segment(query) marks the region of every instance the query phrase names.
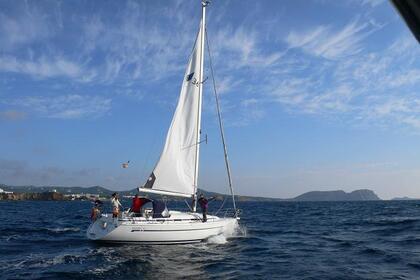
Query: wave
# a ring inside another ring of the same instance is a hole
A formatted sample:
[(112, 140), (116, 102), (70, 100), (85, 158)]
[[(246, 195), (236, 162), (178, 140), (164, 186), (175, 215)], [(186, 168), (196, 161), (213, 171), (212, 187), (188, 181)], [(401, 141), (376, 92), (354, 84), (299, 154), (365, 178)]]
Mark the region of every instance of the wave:
[[(420, 268), (415, 250), (420, 244), (420, 208), (413, 204), (401, 203), (401, 211), (383, 207), (397, 205), (389, 202), (358, 204), (309, 204), (304, 208), (297, 203), (277, 204), (263, 203), (243, 204), (248, 215), (237, 223), (232, 223), (223, 234), (210, 238), (204, 243), (164, 246), (129, 244), (114, 245), (93, 243), (87, 240), (84, 233), (89, 221), (77, 211), (91, 205), (75, 202), (63, 203), (68, 211), (53, 211), (50, 204), (36, 204), (48, 215), (38, 216), (39, 212), (24, 208), (22, 214), (9, 217), (12, 210), (2, 211), (4, 219), (0, 226), (0, 266), (2, 270), (0, 278), (77, 279), (129, 279), (183, 278), (211, 279), (274, 278), (279, 275), (286, 279), (378, 279), (390, 278), (397, 279), (417, 279)], [(319, 215), (322, 211), (329, 215)], [(0, 207), (7, 205), (0, 203)]]
[(232, 222), (227, 225), (224, 229), (223, 233), (215, 236), (213, 236), (207, 239), (206, 242), (210, 244), (224, 244), (228, 242), (228, 239), (246, 237), (247, 233), (247, 230), (245, 226), (241, 225), (236, 221), (238, 220), (233, 220)]
[(419, 222), (420, 220), (419, 218), (409, 217), (385, 217), (387, 218), (382, 218), (376, 219), (378, 218), (370, 219), (365, 219), (365, 222), (376, 225), (394, 225), (407, 224), (411, 224)]
[(227, 243), (227, 241), (226, 237), (222, 234), (214, 236), (213, 236), (207, 239), (207, 243), (212, 244), (223, 244)]
[[(121, 258), (114, 257), (115, 251), (109, 248), (100, 248), (98, 249), (87, 249), (74, 252), (67, 252), (55, 255), (53, 254), (45, 254), (39, 253), (26, 255), (23, 259), (12, 262), (8, 261), (4, 263), (4, 264), (0, 262), (0, 266), (6, 269), (14, 269), (19, 271), (28, 269), (43, 269), (48, 268), (59, 265), (63, 265), (74, 264), (78, 265), (83, 263), (89, 259), (96, 258), (102, 258), (108, 262), (110, 262), (115, 265), (123, 261)], [(108, 265), (111, 267), (113, 265)]]
[(79, 232), (80, 230), (80, 228), (76, 227), (65, 227), (63, 228), (47, 228), (48, 231), (56, 233), (69, 232)]
[(21, 235), (13, 234), (12, 235), (6, 236), (4, 236), (4, 238), (6, 241), (7, 242), (11, 242), (17, 240), (19, 240), (21, 237)]
[(420, 270), (420, 264), (418, 263), (408, 263), (408, 266), (412, 267), (418, 270)]
[(31, 254), (24, 259), (13, 263), (6, 263), (4, 267), (9, 269), (11, 268), (19, 270), (29, 268), (33, 269), (38, 268), (45, 268), (57, 265), (64, 264), (80, 264), (85, 257), (80, 254), (63, 254), (54, 256), (50, 255), (38, 254)]
[(1, 229), (0, 232), (3, 236), (10, 235), (10, 236), (22, 234), (31, 234), (31, 235), (35, 233), (51, 233), (56, 234), (60, 233), (73, 232), (79, 232), (81, 229), (78, 227), (59, 227), (51, 228), (41, 227), (37, 228), (27, 226), (29, 227), (18, 227)]
[(365, 247), (365, 248), (361, 250), (362, 255), (363, 254), (372, 255), (385, 255), (386, 253), (386, 252), (378, 248), (369, 247)]

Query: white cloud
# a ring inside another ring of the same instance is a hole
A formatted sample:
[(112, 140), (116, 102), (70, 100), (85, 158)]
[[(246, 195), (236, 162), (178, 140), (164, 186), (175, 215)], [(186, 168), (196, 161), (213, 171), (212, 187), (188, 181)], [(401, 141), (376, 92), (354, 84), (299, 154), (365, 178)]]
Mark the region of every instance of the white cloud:
[(266, 84), (262, 89), (264, 94), (271, 98), (268, 100), (273, 100), (281, 104), (285, 107), (292, 111), (297, 111), (302, 113), (321, 114), (333, 114), (342, 113), (351, 110), (351, 101), (357, 94), (351, 86), (345, 83), (339, 84), (335, 87), (331, 88), (324, 88), (323, 81), (316, 76), (311, 76), (304, 78), (293, 78), (281, 79), (281, 81), (272, 80), (274, 81)]
[(39, 114), (42, 116), (50, 118), (69, 119), (93, 118), (102, 116), (110, 111), (112, 100), (108, 98), (104, 98), (99, 96), (85, 96), (75, 94), (71, 95), (67, 95), (48, 97), (27, 97), (15, 100), (4, 102), (9, 105), (21, 107)]
[(86, 82), (92, 80), (96, 73), (92, 71), (84, 69), (83, 66), (60, 56), (50, 57), (43, 56), (35, 60), (21, 60), (11, 56), (0, 56), (0, 71), (5, 72), (11, 72), (29, 75), (35, 78), (41, 79), (45, 78), (62, 77), (73, 79)]
[(7, 9), (0, 11), (0, 39), (0, 50), (7, 51), (13, 51), (17, 48), (21, 47), (28, 43), (37, 42), (44, 40), (52, 35), (54, 31), (51, 24), (48, 24), (47, 18), (47, 14), (43, 12), (34, 5), (30, 5), (26, 2), (16, 2), (15, 5), (20, 8), (20, 12), (13, 15), (8, 13), (6, 14)]
[(291, 31), (286, 38), (286, 42), (288, 43), (291, 48), (299, 48), (309, 44), (314, 44), (314, 40), (315, 41), (320, 39), (318, 38), (326, 32), (328, 32), (328, 28), (325, 26), (318, 26), (308, 31), (302, 32), (299, 33), (295, 31)]
[[(58, 4), (53, 7), (32, 2), (26, 2), (21, 5), (17, 5), (13, 13), (7, 14), (0, 12), (0, 49), (6, 50), (0, 56), (0, 72), (8, 72), (19, 73), (40, 79), (48, 79), (54, 77), (63, 77), (69, 81), (103, 83), (123, 82), (128, 83), (138, 79), (147, 80), (159, 80), (166, 79), (186, 64), (187, 56), (192, 44), (196, 30), (196, 25), (185, 25), (187, 14), (180, 14), (173, 9), (179, 9), (180, 2), (168, 9), (163, 6), (151, 8), (144, 3), (129, 1), (115, 12), (112, 20), (100, 13), (87, 15), (83, 13), (75, 15), (69, 13), (61, 14), (62, 5)], [(159, 26), (154, 26), (144, 19), (144, 9), (148, 9), (150, 18), (165, 18), (159, 22)], [(173, 28), (165, 28), (169, 21), (178, 27), (179, 32), (172, 32)], [(190, 5), (182, 4), (183, 8)], [(19, 47), (25, 47), (24, 52)]]
[[(166, 79), (176, 73), (181, 72), (186, 63), (188, 54), (194, 41), (195, 35), (197, 30), (196, 25), (185, 25), (186, 18), (170, 9), (161, 8), (149, 11), (148, 17), (157, 17), (166, 19), (159, 22), (159, 26), (151, 24), (144, 19), (144, 9), (151, 9), (141, 2), (127, 2), (126, 6), (120, 11), (115, 14), (112, 22), (99, 15), (80, 18), (83, 23), (81, 27), (82, 32), (79, 44), (83, 50), (84, 56), (92, 58), (91, 64), (99, 73), (97, 82), (111, 83), (120, 81), (129, 82), (136, 80), (143, 80), (154, 81)], [(170, 28), (164, 28), (168, 22), (174, 25)], [(176, 27), (180, 32), (172, 32)]]
[(385, 0), (357, 0), (360, 1), (362, 5), (370, 5), (371, 7), (375, 7), (380, 5), (385, 2), (387, 1)]
[(261, 101), (255, 98), (248, 98), (250, 99), (245, 99), (240, 102), (240, 106), (234, 110), (237, 117), (233, 120), (229, 120), (228, 124), (231, 126), (235, 126), (240, 127), (249, 125), (249, 124), (261, 119), (265, 116), (265, 112), (262, 108), (263, 105)]
[[(398, 40), (390, 47), (383, 50), (367, 52), (365, 46), (372, 33), (383, 27), (367, 15), (359, 16), (340, 26), (319, 24), (304, 30), (295, 29), (275, 34), (288, 34), (285, 41), (273, 40), (274, 29), (264, 33), (256, 21), (246, 21), (237, 27), (229, 24), (216, 24), (217, 28), (208, 30), (217, 77), (219, 93), (232, 93), (223, 98), (224, 111), (236, 111), (247, 112), (256, 120), (265, 115), (263, 103), (276, 102), (288, 111), (324, 115), (352, 113), (353, 119), (375, 120), (382, 118), (405, 124), (413, 123), (417, 117), (415, 108), (409, 105), (409, 111), (402, 111), (401, 107), (389, 108), (389, 96), (394, 96), (393, 102), (405, 104), (407, 97), (413, 98), (417, 94), (415, 89), (420, 82), (420, 69), (416, 51), (408, 39)], [(17, 25), (17, 30), (34, 20), (34, 33), (42, 39), (48, 38), (42, 48), (29, 48), (25, 55), (14, 53), (10, 48), (0, 56), (0, 72), (19, 73), (38, 79), (58, 78), (68, 83), (90, 82), (94, 85), (121, 86), (128, 96), (135, 96), (141, 99), (148, 91), (138, 91), (136, 87), (143, 82), (167, 85), (174, 82), (171, 78), (182, 75), (197, 29), (199, 15), (190, 4), (180, 1), (170, 7), (164, 5), (152, 7), (145, 2), (127, 2), (114, 12), (112, 20), (100, 13), (93, 15), (80, 14), (75, 15), (61, 14), (61, 6), (57, 5), (55, 18), (47, 17), (41, 8), (33, 9), (31, 1), (19, 16), (1, 18), (7, 26)], [(46, 108), (43, 115), (65, 118), (84, 116), (86, 109), (81, 106), (72, 106), (60, 113)], [(71, 45), (52, 44), (51, 36), (58, 40), (63, 39), (70, 20), (77, 35), (69, 38), (74, 39)], [(30, 42), (38, 42), (36, 38), (26, 34), (22, 39), (9, 37), (5, 42), (11, 46), (30, 46)], [(40, 108), (48, 107), (46, 97), (32, 97), (37, 99)], [(50, 28), (55, 19), (62, 30), (58, 32)], [(381, 1), (364, 1), (360, 4), (375, 6)], [(28, 9), (38, 18), (23, 17)], [(98, 112), (106, 112), (108, 107), (104, 105)], [(157, 24), (152, 18), (163, 18)], [(94, 95), (88, 102), (95, 100)], [(55, 96), (50, 103), (54, 104)], [(269, 24), (277, 23), (277, 19)]]
[[(236, 76), (231, 75), (229, 76), (221, 76), (216, 79), (217, 90), (218, 94), (222, 95), (239, 89), (240, 87), (244, 82), (244, 80), (242, 79), (237, 78)], [(209, 86), (208, 90), (213, 93), (213, 88)], [(213, 83), (210, 80), (209, 83)]]
[(291, 31), (287, 36), (286, 41), (290, 48), (299, 48), (309, 54), (329, 59), (338, 59), (360, 53), (362, 49), (361, 43), (367, 36), (380, 27), (370, 22), (363, 22), (359, 19), (354, 19), (339, 30), (336, 30), (331, 26), (320, 25), (309, 30), (301, 32)]
[[(420, 49), (412, 37), (395, 38), (395, 42), (377, 51), (362, 51), (350, 58), (336, 56), (335, 60), (325, 59), (320, 60), (315, 56), (302, 56), (301, 61), (297, 63), (293, 52), (287, 54), (276, 68), (288, 68), (288, 71), (268, 71), (269, 75), (255, 78), (260, 85), (253, 90), (259, 95), (258, 99), (263, 103), (278, 102), (281, 108), (291, 113), (316, 114), (322, 117), (339, 117), (354, 125), (377, 125), (383, 127), (396, 126), (402, 128), (411, 127), (417, 131), (420, 127)], [(312, 38), (312, 35), (306, 35), (301, 42), (303, 47), (309, 44), (305, 38)], [(298, 47), (299, 40), (289, 38), (291, 43)], [(325, 29), (319, 29), (314, 33), (323, 33)]]
[[(182, 73), (198, 29), (199, 17), (195, 6), (181, 1), (171, 5), (150, 6), (145, 2), (128, 1), (114, 12), (112, 20), (99, 11), (94, 15), (62, 13), (63, 3), (55, 5), (53, 9), (47, 5), (37, 5), (31, 2), (18, 7), (13, 17), (3, 15), (4, 35), (10, 36), (3, 40), (11, 47), (0, 56), (0, 71), (24, 74), (39, 79), (46, 79), (60, 77), (70, 82), (89, 82), (93, 84), (116, 84), (131, 85), (137, 81), (160, 82)], [(215, 63), (222, 66), (225, 71), (241, 69), (251, 70), (255, 68), (273, 67), (280, 61), (284, 53), (264, 50), (264, 35), (253, 25), (234, 28), (229, 26), (218, 28), (212, 41)], [(23, 38), (11, 38), (7, 28), (14, 30), (13, 25), (17, 25), (15, 33)], [(13, 46), (30, 47), (26, 53), (17, 53)], [(157, 23), (147, 19), (161, 18)], [(26, 33), (25, 26), (30, 26), (30, 32)], [(50, 16), (46, 11), (53, 12)]]
[(403, 72), (396, 75), (392, 73), (386, 77), (386, 79), (385, 83), (386, 83), (391, 87), (409, 86), (413, 85), (418, 84), (420, 83), (420, 69), (407, 69), (409, 70)]
[(420, 119), (419, 97), (418, 97), (420, 86), (420, 51), (417, 44), (413, 38), (397, 38), (393, 44), (389, 47), (380, 52), (362, 55), (354, 59), (350, 62), (341, 64), (335, 69), (335, 73), (340, 81), (345, 82), (352, 83), (357, 91), (363, 98), (357, 109), (359, 116), (368, 120), (378, 120), (392, 124), (415, 124), (414, 119)]
[(230, 69), (237, 69), (247, 67), (256, 67), (260, 68), (273, 66), (279, 61), (284, 54), (284, 52), (272, 51), (264, 51), (262, 34), (253, 27), (239, 27), (235, 29), (228, 27), (221, 28), (216, 32), (214, 36), (209, 35), (210, 37), (212, 50), (215, 56), (219, 61), (221, 65)]

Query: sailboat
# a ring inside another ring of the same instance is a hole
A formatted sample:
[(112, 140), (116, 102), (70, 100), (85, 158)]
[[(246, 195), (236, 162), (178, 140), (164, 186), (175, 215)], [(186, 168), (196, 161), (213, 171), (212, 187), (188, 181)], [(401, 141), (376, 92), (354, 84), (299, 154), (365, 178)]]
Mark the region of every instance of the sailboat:
[[(202, 16), (200, 26), (184, 77), (177, 106), (168, 132), (163, 150), (159, 159), (152, 172), (144, 185), (138, 188), (139, 193), (147, 193), (162, 196), (169, 196), (187, 198), (191, 199), (192, 204), (187, 211), (169, 211), (164, 207), (148, 210), (140, 217), (134, 216), (124, 212), (119, 218), (113, 218), (111, 214), (104, 214), (90, 225), (87, 231), (87, 237), (92, 240), (110, 242), (136, 242), (152, 244), (176, 244), (202, 242), (214, 236), (232, 233), (238, 225), (239, 213), (236, 206), (232, 183), (218, 98), (213, 75), (213, 79), (220, 131), (224, 150), (225, 161), (231, 195), (234, 208), (230, 216), (221, 217), (213, 215), (207, 215), (206, 221), (201, 213), (197, 212), (197, 201), (200, 145), (202, 100), (204, 77), (203, 73), (206, 26), (206, 11), (209, 1), (201, 1)], [(210, 65), (212, 70), (211, 61), (210, 55)]]

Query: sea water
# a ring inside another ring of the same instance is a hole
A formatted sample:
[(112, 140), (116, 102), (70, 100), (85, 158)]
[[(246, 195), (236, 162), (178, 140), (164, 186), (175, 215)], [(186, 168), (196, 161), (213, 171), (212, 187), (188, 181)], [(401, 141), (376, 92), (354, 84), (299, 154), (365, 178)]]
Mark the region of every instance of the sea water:
[[(226, 236), (216, 236), (203, 243), (182, 245), (103, 245), (94, 243), (86, 239), (85, 235), (89, 222), (91, 202), (75, 201), (42, 202), (38, 201), (12, 202), (0, 201), (0, 279), (186, 279), (378, 279), (420, 279), (420, 201), (338, 202), (248, 202), (238, 203), (242, 211), (240, 226)], [(212, 208), (217, 210), (217, 202), (213, 202)]]

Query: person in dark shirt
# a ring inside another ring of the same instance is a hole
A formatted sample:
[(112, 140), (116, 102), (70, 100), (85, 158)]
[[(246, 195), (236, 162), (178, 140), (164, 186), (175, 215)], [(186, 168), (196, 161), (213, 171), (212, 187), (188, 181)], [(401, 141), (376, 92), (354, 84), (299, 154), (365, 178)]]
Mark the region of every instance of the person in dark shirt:
[(198, 202), (201, 208), (203, 215), (203, 220), (201, 221), (205, 222), (207, 221), (208, 203), (210, 201), (216, 198), (214, 197), (212, 197), (208, 199), (205, 198), (203, 194), (200, 194), (200, 199), (199, 197)]
[(143, 197), (139, 197), (137, 193), (132, 200), (131, 212), (135, 213), (136, 214), (141, 214), (141, 210), (142, 206), (146, 204), (146, 203), (152, 201), (147, 198)]

